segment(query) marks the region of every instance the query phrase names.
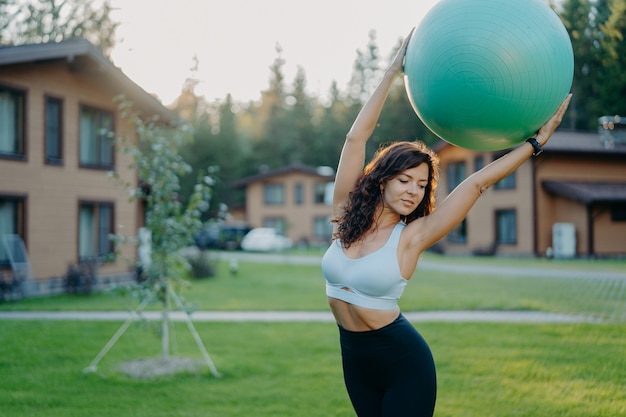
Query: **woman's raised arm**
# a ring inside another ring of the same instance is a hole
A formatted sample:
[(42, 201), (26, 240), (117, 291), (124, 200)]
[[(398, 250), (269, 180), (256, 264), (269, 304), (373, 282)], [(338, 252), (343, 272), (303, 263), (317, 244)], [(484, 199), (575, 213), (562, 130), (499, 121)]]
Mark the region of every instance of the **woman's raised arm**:
[[(498, 181), (512, 173), (528, 159), (534, 152), (534, 147), (528, 143), (523, 144), (471, 175), (455, 188), (439, 206), (429, 215), (414, 222), (415, 235), (412, 242), (421, 253), (448, 233), (462, 221), (483, 192)], [(545, 144), (559, 125), (571, 99), (571, 93), (562, 103), (550, 120), (543, 125), (537, 133), (536, 140), (541, 145)]]
[(364, 168), (366, 143), (373, 133), (387, 97), (396, 78), (402, 72), (405, 52), (411, 33), (404, 40), (394, 59), (386, 71), (383, 78), (368, 100), (363, 106), (346, 136), (337, 170), (333, 198), (333, 215), (336, 219), (341, 216), (349, 194), (353, 189)]

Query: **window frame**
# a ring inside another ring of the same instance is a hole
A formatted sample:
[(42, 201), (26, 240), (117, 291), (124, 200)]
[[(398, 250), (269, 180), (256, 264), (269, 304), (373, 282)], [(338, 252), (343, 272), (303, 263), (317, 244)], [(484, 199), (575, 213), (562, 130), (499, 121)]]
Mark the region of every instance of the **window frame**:
[[(263, 183), (263, 201), (266, 206), (281, 206), (285, 204), (285, 184), (281, 183), (273, 182)], [(277, 195), (275, 196), (270, 192), (273, 190), (277, 190)]]
[[(112, 261), (115, 254), (115, 247), (114, 242), (107, 236), (115, 233), (115, 201), (88, 200), (78, 200), (77, 230), (77, 258), (79, 262), (91, 261), (95, 259), (102, 261)], [(83, 206), (93, 206), (94, 212), (92, 219), (98, 223), (91, 225), (94, 233), (94, 240), (90, 243), (94, 244), (95, 254), (82, 254), (83, 248), (82, 236), (83, 232), (81, 215)], [(110, 223), (107, 231), (106, 244), (107, 248), (104, 251), (102, 245), (104, 241), (101, 235), (103, 228), (101, 222), (100, 211), (102, 207), (106, 207), (110, 209), (109, 222)]]
[(313, 203), (316, 205), (325, 205), (326, 203), (326, 198), (327, 182), (317, 182), (314, 184), (313, 191)]
[[(0, 193), (0, 201), (4, 200), (7, 201), (13, 200), (17, 205), (17, 209), (15, 214), (16, 218), (14, 220), (15, 234), (19, 235), (26, 244), (26, 230), (27, 208), (27, 195), (23, 194), (10, 194)], [(5, 269), (10, 268), (10, 263), (8, 258), (6, 259), (0, 259), (0, 269)], [(1, 240), (0, 245), (2, 245), (2, 253), (5, 251)]]
[(467, 229), (467, 219), (463, 219), (461, 223), (456, 226), (448, 233), (447, 238), (448, 241), (455, 244), (466, 244), (468, 236)]
[(26, 121), (27, 117), (27, 94), (26, 90), (15, 88), (0, 84), (0, 93), (9, 93), (13, 98), (18, 97), (13, 101), (17, 110), (15, 116), (15, 137), (13, 138), (15, 150), (12, 152), (7, 152), (0, 150), (0, 159), (19, 160), (25, 161), (27, 158), (27, 125)]
[(446, 169), (447, 177), (447, 190), (449, 194), (466, 178), (467, 174), (467, 164), (465, 160), (459, 160), (457, 161), (449, 162)]
[(287, 226), (287, 221), (285, 217), (279, 216), (267, 216), (263, 218), (263, 227), (273, 228), (279, 233), (286, 236)]
[(515, 171), (503, 178), (494, 184), (494, 190), (513, 190), (517, 188), (516, 186), (517, 180), (516, 172)]
[(331, 216), (314, 216), (313, 221), (313, 236), (317, 239), (325, 241), (330, 241), (332, 238), (333, 226), (331, 223)]
[(625, 222), (626, 220), (626, 203), (620, 202), (622, 203), (614, 203), (610, 205), (610, 212), (611, 222)]
[[(110, 111), (87, 105), (81, 104), (79, 107), (79, 116), (78, 120), (79, 126), (78, 151), (79, 167), (82, 168), (102, 170), (115, 170), (116, 149), (113, 138), (115, 137), (115, 113)], [(96, 153), (95, 161), (83, 161), (83, 115), (87, 111), (96, 113), (98, 120), (98, 124), (95, 128), (97, 133), (95, 140), (94, 148)], [(103, 161), (103, 152), (105, 145), (104, 140), (110, 140), (110, 146), (111, 162)], [(109, 116), (111, 125), (108, 132), (104, 132), (103, 121), (104, 116)], [(112, 138), (108, 137), (110, 134)]]
[(476, 172), (480, 170), (485, 167), (485, 157), (483, 154), (479, 154), (474, 157), (474, 172)]
[(296, 182), (294, 186), (294, 204), (299, 206), (305, 204), (305, 200), (304, 185), (302, 182)]
[[(518, 225), (517, 210), (514, 208), (509, 208), (505, 209), (500, 209), (496, 210), (494, 214), (495, 228), (495, 242), (499, 245), (516, 245), (518, 242)], [(513, 238), (504, 240), (502, 238), (502, 229), (500, 225), (501, 224), (500, 220), (502, 215), (511, 215), (513, 219)]]
[[(493, 185), (493, 189), (498, 191), (509, 190), (513, 190), (517, 188), (517, 171), (513, 171), (512, 173), (505, 177), (500, 180)], [(493, 160), (499, 159), (504, 156), (506, 152), (501, 151), (494, 154)]]
[[(64, 164), (64, 127), (63, 123), (64, 111), (64, 103), (63, 99), (54, 96), (46, 95), (44, 99), (44, 152), (45, 164), (61, 166)], [(54, 101), (58, 104), (57, 127), (56, 147), (58, 151), (56, 156), (51, 156), (49, 153), (49, 144), (51, 140), (49, 133), (49, 104)]]

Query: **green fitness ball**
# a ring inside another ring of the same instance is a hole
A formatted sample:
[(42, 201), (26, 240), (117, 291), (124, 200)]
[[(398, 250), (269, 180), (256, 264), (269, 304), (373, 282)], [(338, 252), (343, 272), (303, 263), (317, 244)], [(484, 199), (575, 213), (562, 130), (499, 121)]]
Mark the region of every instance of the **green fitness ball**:
[(574, 61), (572, 45), (566, 30), (556, 13), (541, 0), (441, 0), (427, 14), (415, 30), (408, 44), (405, 59), (405, 83), (409, 99), (417, 115), (430, 130), (445, 141), (461, 147), (476, 150), (500, 150), (515, 146), (534, 134), (554, 113), (568, 94), (572, 85)]

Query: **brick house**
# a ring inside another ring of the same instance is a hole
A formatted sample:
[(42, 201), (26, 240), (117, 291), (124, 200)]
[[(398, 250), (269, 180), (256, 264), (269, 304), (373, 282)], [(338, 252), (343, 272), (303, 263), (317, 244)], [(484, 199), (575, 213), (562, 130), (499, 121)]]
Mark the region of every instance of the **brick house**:
[(102, 132), (109, 129), (117, 137), (135, 138), (135, 133), (118, 112), (114, 97), (124, 94), (141, 114), (158, 115), (166, 121), (173, 116), (159, 101), (139, 87), (108, 60), (99, 49), (83, 39), (72, 39), (63, 42), (6, 47), (0, 48), (0, 238), (0, 266), (0, 274), (5, 281), (14, 275), (10, 252), (15, 249), (1, 241), (18, 235), (29, 258), (34, 284), (30, 290), (36, 293), (57, 292), (69, 265), (95, 258), (101, 260), (97, 274), (105, 282), (128, 276), (136, 254), (133, 245), (122, 246), (120, 256), (110, 257), (115, 249), (109, 238), (110, 232), (134, 235), (144, 220), (141, 205), (129, 200), (123, 189), (106, 174), (114, 170), (126, 181), (136, 185), (136, 174), (128, 168), (129, 161)]
[(245, 209), (241, 219), (252, 227), (273, 227), (282, 232), (295, 243), (318, 244), (325, 244), (329, 242), (332, 232), (332, 227), (329, 222), (332, 214), (332, 208), (330, 199), (331, 189), (334, 179), (334, 170), (328, 167), (312, 167), (297, 163), (273, 170), (266, 170), (238, 181), (232, 186), (245, 188)]
[[(433, 249), (450, 255), (493, 254), (512, 256), (610, 257), (626, 255), (626, 136), (626, 124), (615, 123), (610, 133), (601, 128), (598, 133), (557, 131), (540, 156), (531, 158), (514, 173), (483, 193), (462, 224), (437, 243)], [(234, 186), (247, 188), (245, 209), (236, 217), (255, 227), (271, 226), (283, 231), (295, 241), (327, 242), (332, 232), (328, 222), (331, 215), (331, 207), (322, 192), (333, 180), (333, 175), (321, 175), (316, 168), (296, 164), (279, 169), (265, 172), (238, 181)], [(441, 202), (460, 181), (506, 152), (484, 152), (468, 150), (440, 141), (433, 147), (441, 159), (440, 180), (436, 200)]]
[[(516, 171), (484, 193), (461, 225), (438, 243), (436, 248), (446, 254), (496, 254), (516, 256), (547, 255), (604, 257), (609, 256), (622, 256), (626, 254), (626, 136), (626, 125), (618, 122), (611, 125), (613, 130), (600, 128), (598, 133), (556, 131), (540, 156), (531, 158)], [(440, 202), (465, 177), (498, 157), (502, 153), (472, 151), (441, 142), (434, 147), (441, 159), (441, 174), (437, 198)], [(571, 246), (571, 250), (563, 252), (564, 246)]]

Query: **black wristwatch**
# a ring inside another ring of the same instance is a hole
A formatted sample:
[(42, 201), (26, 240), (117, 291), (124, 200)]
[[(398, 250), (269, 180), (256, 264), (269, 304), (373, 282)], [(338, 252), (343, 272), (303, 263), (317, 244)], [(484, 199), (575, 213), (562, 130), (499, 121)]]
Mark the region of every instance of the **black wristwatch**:
[(543, 150), (541, 146), (538, 142), (535, 137), (532, 137), (526, 140), (533, 148), (533, 156), (537, 156), (543, 152)]

